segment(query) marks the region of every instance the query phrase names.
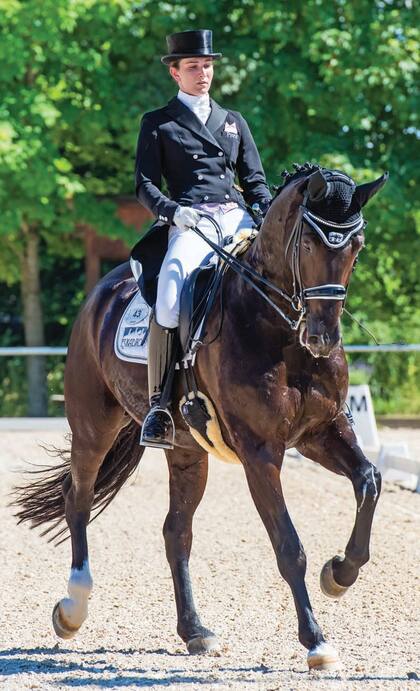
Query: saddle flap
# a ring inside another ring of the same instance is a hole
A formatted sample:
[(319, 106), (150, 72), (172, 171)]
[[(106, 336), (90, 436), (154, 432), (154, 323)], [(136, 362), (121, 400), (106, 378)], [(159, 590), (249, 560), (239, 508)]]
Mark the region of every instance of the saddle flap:
[(194, 338), (206, 313), (210, 294), (210, 288), (216, 273), (216, 265), (213, 263), (208, 265), (194, 269), (185, 281), (181, 292), (180, 305), (179, 337), (183, 354), (185, 355), (192, 350)]

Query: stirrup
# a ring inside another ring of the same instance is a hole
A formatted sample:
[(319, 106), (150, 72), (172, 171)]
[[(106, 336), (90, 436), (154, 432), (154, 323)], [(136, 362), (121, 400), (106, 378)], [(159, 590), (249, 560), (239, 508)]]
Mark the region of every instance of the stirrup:
[[(141, 428), (141, 432), (139, 444), (142, 446), (163, 449), (174, 449), (175, 431), (175, 427), (173, 418), (169, 410), (158, 405), (154, 405), (147, 414), (144, 420)], [(163, 413), (167, 419), (166, 424), (169, 424), (169, 429), (165, 431), (165, 435), (156, 435), (156, 438), (145, 439), (144, 434), (147, 424), (156, 413)]]

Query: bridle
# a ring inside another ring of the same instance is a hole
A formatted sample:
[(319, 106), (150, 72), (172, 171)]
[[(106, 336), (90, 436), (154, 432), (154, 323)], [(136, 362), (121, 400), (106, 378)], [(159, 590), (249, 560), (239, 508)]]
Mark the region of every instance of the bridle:
[[(350, 242), (351, 238), (367, 226), (361, 213), (350, 223), (339, 223), (333, 222), (316, 215), (308, 209), (306, 204), (309, 193), (305, 192), (303, 203), (299, 207), (297, 218), (285, 249), (285, 259), (287, 260), (288, 251), (292, 248), (291, 261), (292, 280), (293, 288), (292, 303), (295, 310), (300, 312), (300, 322), (306, 313), (306, 301), (315, 299), (340, 301), (345, 302), (347, 294), (347, 286), (327, 283), (305, 288), (302, 280), (300, 268), (300, 262), (301, 240), (305, 221), (328, 248), (334, 250), (341, 249)], [(328, 234), (320, 227), (320, 223), (329, 230)]]
[[(302, 281), (300, 267), (300, 248), (304, 222), (310, 226), (330, 249), (340, 249), (346, 245), (354, 235), (364, 228), (366, 224), (361, 213), (354, 222), (341, 224), (329, 221), (313, 214), (305, 205), (309, 194), (305, 192), (303, 203), (299, 207), (299, 211), (285, 250), (285, 260), (292, 247), (291, 265), (293, 289), (294, 294), (290, 295), (228, 252), (222, 247), (207, 238), (197, 225), (191, 229), (207, 243), (222, 260), (263, 298), (289, 326), (292, 331), (297, 331), (306, 314), (306, 301), (315, 299), (343, 301), (343, 305), (347, 294), (347, 287), (340, 284), (324, 284), (305, 288)], [(296, 314), (296, 318), (291, 318), (261, 289), (257, 283), (267, 288), (285, 300)], [(201, 214), (202, 218), (209, 220), (213, 225), (219, 238), (221, 238), (221, 232), (218, 224), (213, 217), (207, 214)], [(327, 236), (318, 223), (332, 229)]]

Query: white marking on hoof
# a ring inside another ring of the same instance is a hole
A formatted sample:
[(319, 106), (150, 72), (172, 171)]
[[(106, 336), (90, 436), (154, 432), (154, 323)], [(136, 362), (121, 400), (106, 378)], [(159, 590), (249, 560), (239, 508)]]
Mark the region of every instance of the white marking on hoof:
[(198, 636), (191, 639), (187, 642), (187, 647), (188, 653), (192, 655), (203, 654), (219, 651), (219, 644), (217, 638), (214, 636), (206, 637)]
[(82, 569), (71, 569), (70, 578), (68, 584), (68, 593), (70, 597), (62, 599), (55, 607), (53, 611), (53, 623), (54, 629), (57, 635), (63, 638), (72, 638), (85, 620), (88, 612), (87, 602), (93, 586), (92, 578), (90, 572), (87, 559), (83, 564)]
[(311, 671), (335, 671), (340, 669), (341, 665), (337, 651), (329, 644), (325, 642), (322, 642), (309, 651), (307, 657), (308, 666)]

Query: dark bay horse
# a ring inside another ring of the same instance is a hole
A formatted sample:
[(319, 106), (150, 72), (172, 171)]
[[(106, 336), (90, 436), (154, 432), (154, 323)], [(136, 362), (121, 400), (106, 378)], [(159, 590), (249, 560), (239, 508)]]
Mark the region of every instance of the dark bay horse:
[[(222, 287), (224, 316), (220, 329), (220, 301), (215, 302), (207, 327), (209, 345), (198, 350), (195, 369), (199, 387), (214, 403), (225, 443), (240, 457), (253, 499), (268, 532), (282, 576), (290, 586), (297, 611), (299, 640), (308, 651), (308, 664), (311, 669), (335, 668), (339, 656), (326, 641), (312, 611), (305, 583), (306, 556), (287, 510), (281, 485), (281, 468), (286, 447), (295, 447), (307, 457), (351, 481), (356, 499), (355, 523), (343, 557), (334, 556), (321, 571), (321, 588), (326, 595), (338, 598), (356, 581), (361, 567), (369, 560), (369, 544), (372, 520), (381, 485), (380, 475), (359, 448), (353, 429), (342, 409), (348, 388), (348, 372), (340, 335), (340, 321), (346, 289), (364, 238), (361, 209), (384, 184), (387, 175), (360, 187), (342, 173), (306, 165), (287, 175), (285, 183), (273, 201), (256, 240), (241, 259), (244, 265), (264, 279), (262, 295), (231, 269), (226, 273)], [(46, 532), (57, 528), (62, 535), (61, 523), (65, 517), (71, 535), (72, 559), (68, 593), (52, 610), (55, 632), (62, 638), (72, 638), (87, 616), (87, 603), (92, 587), (88, 561), (87, 527), (92, 509), (103, 510), (138, 464), (144, 449), (138, 445), (140, 427), (148, 408), (147, 367), (119, 360), (114, 353), (114, 336), (121, 314), (138, 288), (126, 263), (104, 277), (86, 300), (72, 331), (65, 373), (66, 410), (72, 433), (71, 460), (43, 474), (17, 492), (18, 517), (35, 525), (51, 523)], [(170, 505), (163, 529), (166, 551), (173, 578), (178, 619), (177, 631), (191, 653), (204, 653), (216, 647), (216, 636), (202, 625), (194, 604), (189, 572), (193, 516), (206, 488), (208, 454), (195, 442), (175, 405), (176, 447), (166, 453), (169, 469)], [(174, 402), (179, 401), (182, 393), (177, 375), (174, 384)]]

